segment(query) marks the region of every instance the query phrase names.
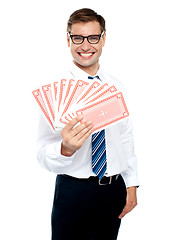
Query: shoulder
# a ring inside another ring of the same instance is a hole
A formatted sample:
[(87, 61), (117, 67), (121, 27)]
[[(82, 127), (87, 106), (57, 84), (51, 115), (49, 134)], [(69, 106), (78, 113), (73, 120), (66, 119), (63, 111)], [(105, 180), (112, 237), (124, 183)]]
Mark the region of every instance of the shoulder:
[(123, 83), (110, 73), (106, 72), (108, 71), (103, 71), (102, 73), (102, 77), (103, 81), (107, 82), (108, 84), (113, 85), (117, 88), (118, 91), (125, 91), (125, 88)]

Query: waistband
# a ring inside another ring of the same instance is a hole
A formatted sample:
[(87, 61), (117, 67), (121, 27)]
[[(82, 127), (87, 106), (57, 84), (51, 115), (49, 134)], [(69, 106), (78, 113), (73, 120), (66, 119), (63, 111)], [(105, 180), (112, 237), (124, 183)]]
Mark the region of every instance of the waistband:
[(73, 177), (65, 174), (61, 175), (67, 178), (72, 179), (76, 181), (85, 182), (94, 183), (98, 183), (100, 185), (108, 185), (117, 180), (120, 175), (121, 174), (118, 174), (111, 176), (108, 177), (104, 176), (100, 179), (99, 180), (98, 176), (91, 176), (88, 178), (79, 178)]

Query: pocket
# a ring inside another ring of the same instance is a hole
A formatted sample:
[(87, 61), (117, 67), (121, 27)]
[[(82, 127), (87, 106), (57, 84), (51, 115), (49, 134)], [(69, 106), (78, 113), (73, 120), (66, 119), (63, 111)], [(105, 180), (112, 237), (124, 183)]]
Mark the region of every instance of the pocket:
[(126, 185), (124, 180), (121, 174), (120, 173), (119, 178), (121, 182), (121, 188), (123, 188), (127, 194), (127, 192)]
[(123, 175), (119, 175), (119, 187), (120, 191), (119, 191), (121, 194), (121, 201), (125, 202), (124, 203), (124, 207), (126, 203), (127, 191), (125, 182), (122, 176)]
[(115, 212), (118, 217), (124, 208), (126, 204), (127, 192), (125, 183), (121, 175), (119, 175), (118, 179), (116, 181), (114, 188), (114, 205), (113, 203), (114, 212)]

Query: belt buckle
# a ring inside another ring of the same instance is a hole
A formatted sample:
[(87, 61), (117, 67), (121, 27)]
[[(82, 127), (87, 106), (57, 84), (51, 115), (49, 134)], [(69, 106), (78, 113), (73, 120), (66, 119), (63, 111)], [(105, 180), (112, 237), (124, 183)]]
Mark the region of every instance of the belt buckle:
[(109, 182), (105, 183), (101, 183), (101, 180), (103, 179), (99, 179), (98, 183), (100, 183), (98, 184), (102, 186), (103, 185), (110, 185), (112, 182), (112, 176), (109, 177)]

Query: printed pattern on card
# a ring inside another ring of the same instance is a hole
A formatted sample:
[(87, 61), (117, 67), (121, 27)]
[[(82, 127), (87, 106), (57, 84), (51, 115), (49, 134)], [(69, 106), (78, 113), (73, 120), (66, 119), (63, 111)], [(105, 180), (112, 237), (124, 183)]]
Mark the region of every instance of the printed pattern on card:
[(83, 115), (83, 121), (92, 121), (94, 126), (93, 130), (95, 132), (99, 130), (115, 124), (129, 116), (129, 113), (122, 92), (118, 92), (118, 90), (114, 85), (110, 85), (105, 81), (102, 82), (96, 79), (91, 81), (90, 80), (64, 79), (60, 79), (52, 83), (45, 84), (40, 87), (32, 92), (35, 99), (48, 123), (52, 130), (53, 131), (59, 131), (70, 121), (77, 116), (81, 114)]

